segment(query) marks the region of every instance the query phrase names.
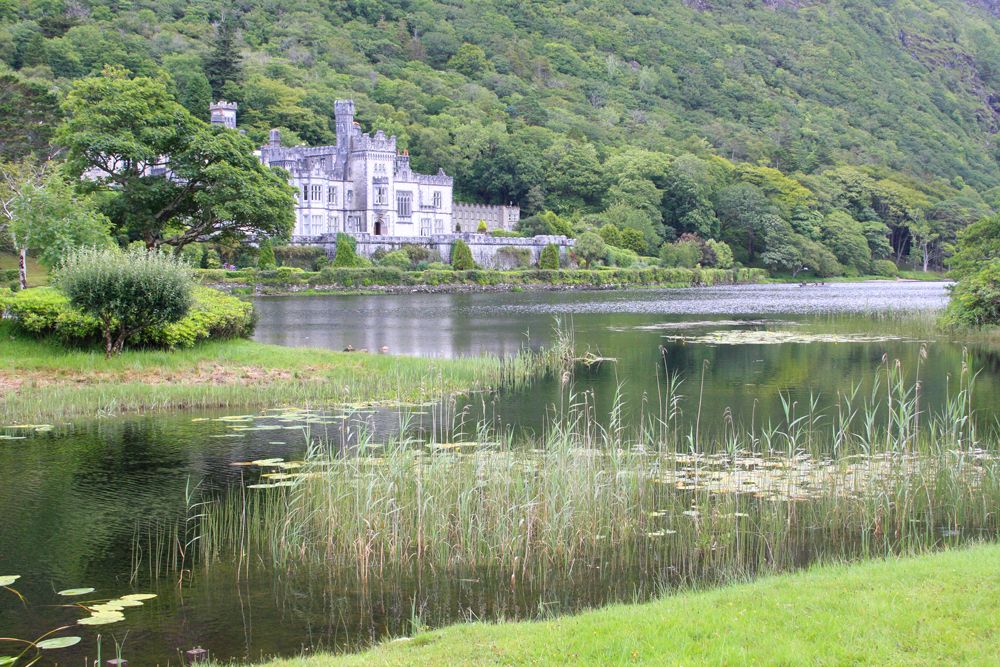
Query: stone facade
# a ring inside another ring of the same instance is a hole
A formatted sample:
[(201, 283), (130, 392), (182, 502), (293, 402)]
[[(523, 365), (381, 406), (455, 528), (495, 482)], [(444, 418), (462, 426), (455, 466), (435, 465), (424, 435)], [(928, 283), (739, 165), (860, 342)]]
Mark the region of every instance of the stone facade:
[(503, 206), (496, 206), (455, 202), (453, 206), (453, 228), (455, 232), (475, 233), (479, 231), (480, 223), (485, 223), (487, 231), (502, 230), (511, 231), (516, 227), (520, 217), (519, 207), (513, 205)]
[[(260, 149), (260, 158), (266, 164), (283, 168), (291, 174), (290, 181), (297, 191), (296, 222), (292, 237), (296, 241), (321, 235), (346, 232), (359, 237), (365, 235), (404, 237), (424, 237), (453, 233), (457, 230), (453, 217), (453, 178), (440, 170), (435, 174), (422, 174), (411, 170), (408, 152), (397, 150), (396, 136), (387, 136), (380, 130), (372, 134), (364, 133), (354, 119), (355, 108), (352, 100), (335, 101), (336, 144), (331, 146), (300, 147), (282, 147), (278, 130), (272, 130), (269, 143)], [(477, 207), (475, 212), (465, 216), (464, 220), (474, 215), (496, 228), (509, 229), (519, 216), (516, 207)], [(462, 231), (476, 231), (463, 222), (458, 228)]]

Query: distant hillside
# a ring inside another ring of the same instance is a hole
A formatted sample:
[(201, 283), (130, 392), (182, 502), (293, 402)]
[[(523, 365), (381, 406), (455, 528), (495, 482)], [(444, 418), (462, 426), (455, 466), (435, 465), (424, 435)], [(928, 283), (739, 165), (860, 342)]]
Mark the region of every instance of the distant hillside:
[[(722, 222), (717, 191), (732, 184), (738, 163), (776, 169), (796, 182), (765, 186), (763, 176), (737, 175), (735, 179), (763, 190), (776, 214), (791, 222), (796, 204), (824, 214), (840, 208), (863, 222), (869, 210), (890, 228), (902, 224), (910, 231), (890, 238), (897, 259), (910, 252), (914, 226), (882, 209), (901, 206), (923, 220), (941, 201), (964, 211), (957, 223), (994, 207), (1000, 179), (997, 138), (1000, 119), (1000, 4), (995, 0), (686, 0), (477, 0), (344, 0), (239, 0), (235, 2), (172, 0), (0, 0), (0, 58), (24, 79), (64, 89), (69, 81), (116, 62), (140, 73), (169, 72), (184, 106), (203, 117), (211, 96), (239, 101), (241, 127), (262, 143), (270, 126), (282, 127), (285, 141), (332, 142), (333, 100), (353, 96), (363, 126), (396, 133), (419, 169), (453, 173), (461, 197), (494, 202), (516, 201), (530, 213), (548, 208), (569, 216), (601, 212), (617, 202), (649, 211), (665, 237), (686, 231), (719, 232), (714, 222), (702, 229), (677, 200), (675, 156), (692, 156), (683, 171)], [(845, 178), (881, 183), (906, 201), (889, 204), (847, 192)], [(810, 193), (798, 200), (786, 190), (804, 186)], [(657, 191), (644, 194), (645, 180)]]

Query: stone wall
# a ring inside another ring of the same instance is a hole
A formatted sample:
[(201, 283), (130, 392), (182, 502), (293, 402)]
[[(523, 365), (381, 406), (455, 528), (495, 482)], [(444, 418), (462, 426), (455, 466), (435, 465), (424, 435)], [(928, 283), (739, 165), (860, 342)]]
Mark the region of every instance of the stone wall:
[[(407, 244), (423, 245), (437, 252), (441, 262), (450, 262), (452, 244), (458, 239), (462, 239), (469, 246), (476, 264), (483, 268), (500, 269), (512, 268), (510, 259), (527, 251), (530, 255), (530, 264), (537, 264), (543, 248), (550, 243), (559, 247), (562, 263), (566, 262), (566, 255), (575, 241), (563, 236), (537, 236), (530, 238), (493, 237), (485, 234), (463, 233), (412, 237), (406, 236), (378, 236), (370, 234), (355, 234), (356, 250), (359, 255), (370, 257), (379, 249), (386, 251), (396, 250)], [(330, 258), (334, 257), (336, 246), (336, 234), (327, 234), (313, 237), (295, 237), (294, 243), (302, 245), (313, 245), (323, 247)], [(524, 250), (503, 251), (504, 247)]]

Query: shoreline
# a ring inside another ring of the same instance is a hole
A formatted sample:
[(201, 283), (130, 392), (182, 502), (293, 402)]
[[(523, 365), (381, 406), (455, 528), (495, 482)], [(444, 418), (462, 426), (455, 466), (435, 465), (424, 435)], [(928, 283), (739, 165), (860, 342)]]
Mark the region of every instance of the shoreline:
[(615, 605), (553, 619), (491, 623), (479, 622), (459, 624), (386, 641), (358, 654), (327, 654), (267, 660), (261, 667), (344, 667), (376, 664), (388, 666), (520, 664), (683, 664), (889, 664), (960, 664), (988, 662), (995, 656), (995, 634), (1000, 626), (993, 611), (1000, 602), (1000, 547), (989, 543), (883, 560), (819, 564), (800, 571), (765, 576), (751, 581), (679, 592), (651, 602)]

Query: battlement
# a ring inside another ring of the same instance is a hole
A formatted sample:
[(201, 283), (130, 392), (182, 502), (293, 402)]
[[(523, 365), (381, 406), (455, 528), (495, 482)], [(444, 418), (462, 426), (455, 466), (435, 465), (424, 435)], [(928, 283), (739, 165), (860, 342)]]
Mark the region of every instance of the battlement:
[(231, 102), (224, 100), (220, 100), (210, 105), (210, 124), (223, 126), (230, 129), (236, 128), (237, 117), (236, 117), (238, 105), (236, 102)]

